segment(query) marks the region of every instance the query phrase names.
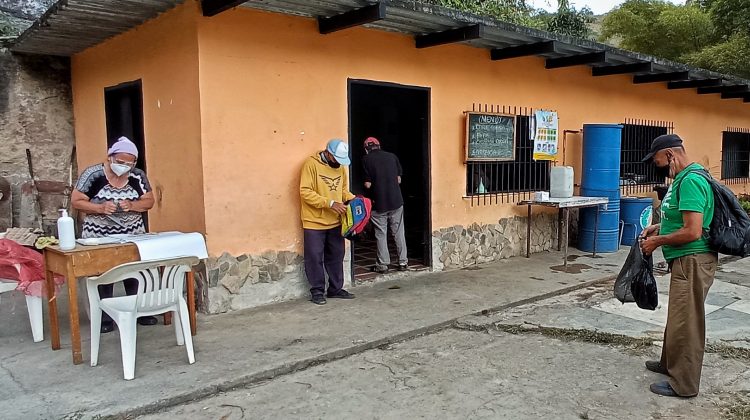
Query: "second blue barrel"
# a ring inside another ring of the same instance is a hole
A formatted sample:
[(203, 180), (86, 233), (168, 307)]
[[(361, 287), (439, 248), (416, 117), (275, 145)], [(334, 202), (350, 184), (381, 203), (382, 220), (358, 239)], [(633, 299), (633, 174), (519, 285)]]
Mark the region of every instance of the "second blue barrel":
[(594, 235), (596, 230), (596, 252), (616, 252), (619, 246), (620, 206), (620, 165), (622, 125), (614, 124), (585, 124), (583, 128), (583, 145), (581, 191), (581, 196), (604, 197), (610, 199), (606, 209), (599, 209), (598, 228), (595, 230), (596, 208), (582, 208), (579, 214), (579, 249), (585, 252), (592, 252), (594, 248)]
[(653, 202), (652, 198), (625, 197), (621, 199), (621, 206), (620, 210), (623, 226), (621, 243), (624, 245), (632, 246), (643, 230), (651, 224), (652, 220), (653, 206)]

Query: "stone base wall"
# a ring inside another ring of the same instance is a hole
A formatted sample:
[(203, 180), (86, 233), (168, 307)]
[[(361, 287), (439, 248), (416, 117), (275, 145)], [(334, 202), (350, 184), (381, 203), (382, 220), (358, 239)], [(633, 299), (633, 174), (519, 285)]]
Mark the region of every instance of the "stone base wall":
[[(467, 227), (457, 226), (446, 228), (433, 232), (432, 242), (433, 254), (433, 270), (438, 271), (486, 263), (515, 256), (525, 255), (526, 249), (527, 223), (528, 217), (515, 217), (502, 219), (496, 224), (479, 225), (475, 223)], [(556, 234), (557, 214), (552, 214), (544, 213), (532, 216), (531, 245), (531, 253), (549, 250), (556, 244)]]
[[(205, 313), (218, 313), (255, 307), (267, 304), (295, 299), (309, 295), (309, 286), (305, 277), (303, 257), (295, 252), (285, 251), (268, 251), (258, 255), (246, 254), (235, 256), (225, 253), (219, 257), (210, 257), (205, 264), (205, 270), (197, 276), (198, 309)], [(497, 224), (484, 225), (474, 224), (467, 227), (455, 226), (433, 232), (433, 270), (438, 271), (486, 263), (514, 256), (525, 255), (527, 218), (523, 217), (501, 219)], [(531, 246), (532, 253), (549, 250), (556, 245), (556, 234), (557, 214), (542, 213), (532, 217)], [(351, 254), (348, 248), (344, 260), (345, 287), (351, 287)], [(574, 216), (571, 211), (571, 225)]]
[[(309, 295), (309, 285), (304, 274), (304, 264), (303, 257), (295, 252), (285, 251), (268, 251), (258, 255), (245, 254), (236, 256), (225, 253), (218, 258), (210, 257), (205, 264), (205, 275), (198, 275), (198, 306), (201, 311), (207, 313), (218, 313), (255, 307), (267, 304), (295, 299)], [(351, 285), (350, 257), (347, 249), (344, 265), (345, 288)]]

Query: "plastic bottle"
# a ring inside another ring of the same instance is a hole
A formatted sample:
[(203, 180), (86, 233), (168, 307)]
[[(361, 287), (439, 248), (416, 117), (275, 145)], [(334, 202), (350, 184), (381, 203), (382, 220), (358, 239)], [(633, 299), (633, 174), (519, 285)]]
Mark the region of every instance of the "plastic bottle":
[(60, 250), (71, 250), (75, 248), (76, 244), (74, 223), (73, 219), (69, 217), (66, 209), (60, 209), (61, 216), (57, 221), (57, 225), (59, 244)]

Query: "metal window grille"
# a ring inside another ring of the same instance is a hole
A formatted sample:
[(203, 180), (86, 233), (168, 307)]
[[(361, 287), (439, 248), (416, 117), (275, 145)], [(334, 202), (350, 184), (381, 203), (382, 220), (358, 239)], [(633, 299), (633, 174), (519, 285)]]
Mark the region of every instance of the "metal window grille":
[[(473, 104), (472, 112), (484, 112), (516, 115), (516, 153), (514, 161), (492, 162), (467, 162), (466, 193), (471, 200), (471, 205), (489, 205), (503, 203), (514, 203), (529, 197), (530, 193), (549, 190), (551, 161), (533, 161), (533, 142), (530, 137), (530, 127), (531, 117), (535, 111), (531, 108), (480, 104)], [(480, 182), (484, 187), (484, 192), (480, 192)]]
[(673, 122), (630, 119), (626, 119), (623, 125), (620, 171), (620, 179), (621, 193), (626, 196), (635, 193), (653, 191), (655, 186), (664, 185), (666, 181), (656, 176), (653, 164), (640, 161), (648, 154), (653, 139), (661, 135), (674, 133), (674, 126)]
[(734, 128), (729, 128), (722, 133), (722, 156), (721, 177), (725, 184), (739, 184), (748, 183), (750, 176), (750, 129)]

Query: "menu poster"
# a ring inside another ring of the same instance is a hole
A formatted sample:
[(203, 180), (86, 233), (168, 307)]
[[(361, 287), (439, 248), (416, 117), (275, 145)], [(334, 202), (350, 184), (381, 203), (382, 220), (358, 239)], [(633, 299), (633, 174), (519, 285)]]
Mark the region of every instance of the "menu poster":
[(534, 142), (533, 157), (534, 160), (555, 160), (558, 153), (559, 127), (557, 112), (551, 111), (539, 110), (534, 113), (532, 128), (532, 138)]

